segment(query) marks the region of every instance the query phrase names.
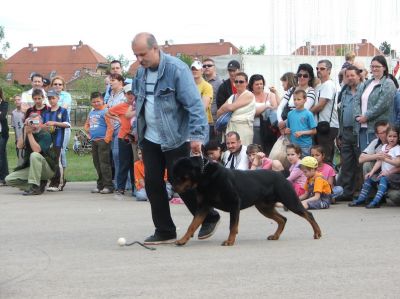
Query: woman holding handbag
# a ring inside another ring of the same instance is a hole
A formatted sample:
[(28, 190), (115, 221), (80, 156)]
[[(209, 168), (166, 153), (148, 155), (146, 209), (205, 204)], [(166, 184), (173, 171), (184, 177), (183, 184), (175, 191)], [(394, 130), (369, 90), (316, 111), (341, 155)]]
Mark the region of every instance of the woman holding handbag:
[(243, 72), (238, 72), (235, 77), (234, 83), (238, 93), (232, 95), (217, 111), (217, 118), (227, 112), (232, 112), (232, 115), (230, 119), (227, 127), (226, 132), (234, 131), (239, 133), (243, 145), (247, 145), (252, 143), (253, 139), (253, 126), (255, 111), (256, 111), (255, 104), (255, 99), (254, 94), (247, 90), (248, 78), (247, 74)]
[(273, 126), (276, 125), (276, 121), (271, 121), (272, 118), (271, 113), (275, 114), (276, 119), (276, 109), (278, 106), (275, 94), (271, 92), (264, 91), (265, 84), (265, 80), (263, 76), (259, 74), (255, 74), (250, 77), (248, 88), (255, 96), (255, 105), (256, 109), (253, 127), (254, 136), (253, 137), (253, 143), (262, 145), (264, 151), (265, 151), (268, 155), (270, 151), (277, 138), (279, 131), (273, 132)]

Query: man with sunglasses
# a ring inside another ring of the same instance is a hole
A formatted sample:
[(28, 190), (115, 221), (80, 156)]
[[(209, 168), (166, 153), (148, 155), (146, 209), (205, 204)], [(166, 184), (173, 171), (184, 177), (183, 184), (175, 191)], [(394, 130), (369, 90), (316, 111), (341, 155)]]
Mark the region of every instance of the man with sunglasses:
[[(155, 228), (155, 233), (147, 238), (144, 243), (150, 245), (174, 243), (176, 239), (176, 228), (171, 216), (167, 192), (165, 187), (164, 174), (166, 167), (168, 174), (168, 180), (173, 184), (172, 168), (176, 160), (183, 157), (188, 157), (191, 151), (194, 155), (201, 155), (201, 146), (206, 136), (207, 122), (200, 96), (193, 78), (187, 65), (177, 58), (166, 54), (159, 48), (156, 38), (150, 33), (143, 32), (136, 35), (132, 42), (132, 50), (141, 66), (138, 70), (133, 82), (132, 91), (136, 98), (138, 144), (143, 152), (143, 160), (146, 171), (145, 182), (146, 191), (151, 205), (152, 217)], [(199, 240), (210, 237), (214, 232), (219, 221), (220, 216), (215, 210), (211, 210), (203, 223), (198, 235)], [(197, 209), (195, 190), (190, 190), (180, 195), (190, 212), (194, 215)]]
[[(332, 162), (334, 153), (334, 143), (339, 131), (339, 126), (337, 109), (336, 104), (336, 88), (335, 83), (331, 80), (330, 75), (332, 67), (332, 63), (327, 59), (319, 61), (316, 68), (317, 76), (322, 83), (316, 87), (316, 104), (309, 110), (315, 114), (318, 125), (317, 126), (317, 133), (315, 139), (317, 145), (321, 145), (324, 149), (327, 162)], [(323, 126), (327, 124), (329, 124), (329, 127)]]
[(222, 83), (222, 80), (217, 73), (215, 64), (214, 60), (210, 58), (207, 58), (203, 60), (203, 76), (206, 81), (212, 85), (213, 91), (213, 100), (211, 104), (211, 112), (213, 121), (209, 124), (210, 126), (210, 140), (217, 139), (215, 138), (221, 139), (221, 135), (218, 136), (214, 129), (214, 124), (217, 119), (216, 112), (217, 114), (217, 105), (216, 101), (217, 95), (218, 90)]

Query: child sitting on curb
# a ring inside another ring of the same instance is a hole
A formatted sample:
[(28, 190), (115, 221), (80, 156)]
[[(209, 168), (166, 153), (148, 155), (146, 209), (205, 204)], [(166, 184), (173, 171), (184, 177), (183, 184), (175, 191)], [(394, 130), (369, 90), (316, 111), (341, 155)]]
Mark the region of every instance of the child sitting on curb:
[(323, 177), (321, 173), (317, 172), (318, 165), (318, 161), (314, 158), (310, 156), (306, 156), (300, 161), (300, 165), (301, 169), (304, 173), (307, 178), (307, 181), (304, 187), (305, 193), (298, 198), (302, 201), (303, 206), (307, 209), (326, 209), (330, 207), (331, 201), (331, 187), (327, 180)]

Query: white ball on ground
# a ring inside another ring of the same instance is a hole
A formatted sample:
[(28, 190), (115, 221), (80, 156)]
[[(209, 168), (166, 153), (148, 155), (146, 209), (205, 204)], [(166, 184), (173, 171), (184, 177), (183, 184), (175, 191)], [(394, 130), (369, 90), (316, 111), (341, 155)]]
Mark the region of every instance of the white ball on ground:
[(119, 238), (117, 242), (119, 246), (125, 246), (126, 244), (126, 239), (122, 237), (120, 238)]

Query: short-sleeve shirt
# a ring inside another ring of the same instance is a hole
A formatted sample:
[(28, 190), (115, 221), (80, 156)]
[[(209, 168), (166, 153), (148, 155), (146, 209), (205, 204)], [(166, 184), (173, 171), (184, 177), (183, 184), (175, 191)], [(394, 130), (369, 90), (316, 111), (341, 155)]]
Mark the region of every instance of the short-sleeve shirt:
[(119, 118), (121, 126), (119, 131), (118, 134), (118, 138), (124, 139), (130, 132), (131, 128), (131, 121), (130, 117), (129, 119), (125, 117), (125, 114), (130, 106), (130, 104), (129, 104), (125, 102), (118, 104), (110, 108), (109, 107), (109, 112), (114, 115), (117, 115)]
[[(316, 193), (325, 194), (331, 194), (331, 189), (330, 185), (326, 179), (324, 179), (321, 173), (316, 173), (316, 175), (314, 177), (310, 178), (308, 178), (306, 183), (304, 186), (305, 191), (308, 192)], [(308, 190), (310, 184), (313, 184), (314, 188), (311, 192), (311, 190)]]
[(329, 179), (330, 177), (334, 177), (336, 176), (335, 169), (334, 171), (333, 167), (326, 163), (322, 163), (324, 164), (319, 168), (316, 170), (319, 172), (323, 175), (325, 179)]
[(312, 139), (311, 135), (303, 135), (298, 138), (293, 135), (299, 131), (304, 131), (313, 129), (317, 126), (313, 115), (308, 109), (298, 110), (296, 109), (289, 112), (288, 117), (287, 123), (287, 127), (290, 128), (291, 132), (290, 138), (292, 143), (299, 145), (301, 147), (312, 146)]
[[(43, 122), (44, 123), (51, 121), (66, 123), (69, 123), (69, 119), (67, 110), (65, 108), (59, 107), (57, 107), (59, 108), (55, 111), (48, 110), (42, 114)], [(62, 147), (63, 143), (64, 137), (65, 128), (59, 127), (55, 127), (55, 129), (53, 133), (52, 134), (54, 141), (54, 146), (57, 147)]]
[(383, 144), (381, 142), (379, 138), (377, 138), (372, 141), (371, 142), (363, 151), (363, 153), (368, 154), (370, 155), (375, 154), (381, 151), (382, 149)]
[(15, 132), (15, 140), (18, 140), (21, 135), (22, 137), (22, 130), (24, 125), (25, 115), (21, 110), (14, 109), (12, 112), (11, 119), (11, 126), (14, 128)]
[(27, 109), (25, 116), (25, 119), (27, 119), (30, 115), (34, 113), (38, 114), (42, 116), (44, 112), (48, 110), (49, 108), (49, 107), (45, 105), (43, 108), (39, 109), (36, 108), (36, 106), (31, 107)]
[(208, 123), (213, 123), (213, 120), (211, 112), (211, 107), (213, 100), (213, 89), (212, 85), (203, 79), (197, 86), (198, 89), (201, 97), (206, 96), (210, 98), (210, 102), (208, 107), (205, 107), (205, 110), (208, 121)]
[(320, 98), (323, 98), (327, 100), (327, 102), (323, 110), (316, 114), (316, 118), (317, 122), (325, 121), (330, 122), (330, 126), (335, 128), (339, 128), (338, 116), (335, 97), (336, 95), (336, 86), (332, 80), (328, 80), (323, 83), (316, 88), (317, 102), (318, 103)]
[[(387, 149), (388, 144), (384, 144), (382, 147), (382, 152), (386, 153), (392, 157), (394, 159), (400, 156), (400, 146), (398, 145), (388, 150)], [(395, 166), (386, 162), (382, 162), (381, 170), (384, 171), (388, 171), (394, 167)]]

